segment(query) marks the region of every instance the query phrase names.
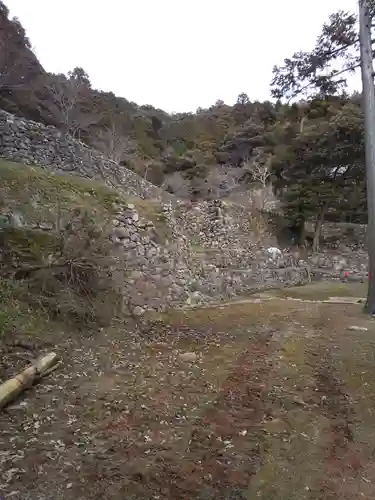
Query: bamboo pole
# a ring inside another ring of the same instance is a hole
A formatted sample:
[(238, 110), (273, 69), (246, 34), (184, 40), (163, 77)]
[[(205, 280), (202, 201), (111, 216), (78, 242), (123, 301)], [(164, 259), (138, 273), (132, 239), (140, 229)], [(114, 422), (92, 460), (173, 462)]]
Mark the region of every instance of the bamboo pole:
[(59, 359), (58, 355), (52, 352), (40, 358), (34, 363), (16, 376), (0, 385), (0, 410), (14, 400), (20, 393), (29, 388), (40, 379), (57, 367), (57, 363)]

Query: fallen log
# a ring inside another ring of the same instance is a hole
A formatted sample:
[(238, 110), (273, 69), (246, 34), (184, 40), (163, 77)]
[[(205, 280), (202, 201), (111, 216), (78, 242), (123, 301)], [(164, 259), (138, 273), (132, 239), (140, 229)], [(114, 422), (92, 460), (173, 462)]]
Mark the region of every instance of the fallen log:
[(20, 393), (29, 388), (40, 379), (55, 369), (59, 360), (58, 354), (51, 352), (35, 361), (32, 365), (28, 367), (16, 376), (0, 385), (0, 410), (2, 409), (16, 398)]

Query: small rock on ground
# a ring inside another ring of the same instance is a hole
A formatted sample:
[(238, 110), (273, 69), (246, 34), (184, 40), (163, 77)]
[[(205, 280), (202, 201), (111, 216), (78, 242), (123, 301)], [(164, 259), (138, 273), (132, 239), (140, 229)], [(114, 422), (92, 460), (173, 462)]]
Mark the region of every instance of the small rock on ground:
[(186, 352), (178, 355), (179, 359), (183, 361), (192, 362), (196, 361), (198, 357), (198, 356), (196, 353), (192, 352)]
[(348, 327), (348, 330), (357, 331), (368, 331), (368, 328), (366, 327), (359, 326), (353, 325)]

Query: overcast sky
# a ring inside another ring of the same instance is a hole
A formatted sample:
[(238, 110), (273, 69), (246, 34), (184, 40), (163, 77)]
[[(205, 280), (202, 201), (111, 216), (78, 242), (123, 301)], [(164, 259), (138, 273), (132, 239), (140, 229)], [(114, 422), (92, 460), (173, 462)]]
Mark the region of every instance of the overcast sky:
[(340, 9), (357, 11), (357, 0), (317, 0), (313, 3), (300, 0), (110, 0), (103, 1), (81, 0), (4, 0), (12, 15), (19, 17), (44, 68), (51, 72), (66, 72), (81, 65), (89, 75), (94, 87), (111, 91), (139, 104), (150, 104), (168, 111), (195, 111), (197, 107), (208, 107), (220, 98), (231, 105), (239, 93), (246, 92), (252, 101), (269, 99), (269, 85), (273, 65), (278, 64), (295, 51), (311, 49), (323, 23), (331, 13)]

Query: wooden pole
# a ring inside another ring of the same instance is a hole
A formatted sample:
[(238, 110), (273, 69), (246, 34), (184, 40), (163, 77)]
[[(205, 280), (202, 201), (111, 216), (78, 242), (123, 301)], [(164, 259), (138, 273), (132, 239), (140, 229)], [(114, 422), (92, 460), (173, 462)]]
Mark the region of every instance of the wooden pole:
[(362, 83), (363, 89), (362, 95), (364, 118), (365, 158), (366, 168), (368, 220), (367, 231), (369, 262), (369, 277), (367, 301), (366, 300), (365, 311), (371, 315), (375, 315), (375, 100), (373, 60), (371, 32), (372, 17), (370, 0), (359, 0), (359, 23), (360, 27), (359, 34), (360, 44), (361, 66)]

